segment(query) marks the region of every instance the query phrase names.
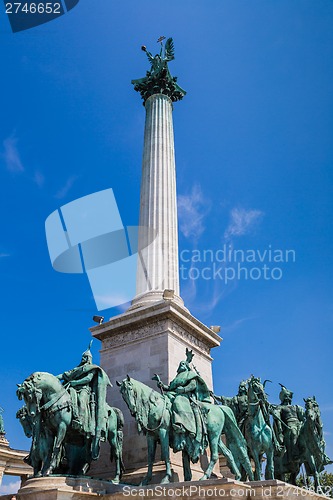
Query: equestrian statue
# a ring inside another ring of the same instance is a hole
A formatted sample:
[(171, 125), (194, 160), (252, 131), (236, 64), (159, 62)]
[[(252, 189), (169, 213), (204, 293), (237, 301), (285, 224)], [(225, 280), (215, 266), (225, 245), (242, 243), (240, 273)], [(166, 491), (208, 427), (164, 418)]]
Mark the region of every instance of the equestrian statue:
[[(152, 471), (157, 442), (160, 442), (163, 460), (167, 469), (161, 483), (168, 483), (171, 479), (171, 471), (169, 451), (170, 446), (174, 452), (182, 452), (184, 475), (185, 481), (190, 481), (192, 477), (190, 463), (196, 463), (209, 445), (210, 452), (210, 461), (201, 479), (207, 479), (211, 476), (220, 452), (226, 457), (229, 467), (237, 479), (241, 478), (240, 466), (245, 469), (249, 477), (253, 480), (253, 474), (247, 452), (245, 440), (238, 426), (232, 410), (226, 406), (217, 406), (211, 402), (210, 393), (205, 382), (195, 368), (191, 368), (190, 364), (194, 355), (191, 350), (186, 349), (186, 360), (181, 361), (178, 368), (176, 377), (167, 386), (163, 383), (158, 375), (154, 376), (161, 393), (157, 392), (146, 385), (128, 376), (121, 383), (117, 382), (124, 400), (137, 423), (139, 432), (143, 432), (147, 436), (148, 452), (148, 473), (141, 484), (148, 484), (152, 478)], [(231, 443), (230, 447), (226, 446), (222, 440), (222, 434), (226, 435), (227, 442)]]
[(122, 413), (119, 409), (110, 407), (106, 401), (106, 392), (111, 383), (105, 371), (100, 367), (92, 363), (91, 342), (88, 348), (83, 354), (80, 364), (73, 369), (56, 376), (43, 372), (36, 372), (29, 376), (22, 384), (18, 384), (17, 395), (20, 400), (24, 400), (25, 406), (18, 411), (17, 417), (20, 421), (27, 436), (32, 438), (31, 450), (26, 460), (34, 469), (34, 476), (48, 476), (52, 474), (61, 474), (84, 475), (88, 472), (92, 461), (99, 458), (101, 441), (108, 441), (111, 448), (110, 460), (115, 459), (116, 467), (114, 482), (118, 483), (124, 470), (122, 459), (123, 426), (124, 422)]
[[(266, 457), (265, 479), (279, 479), (295, 485), (302, 463), (304, 465), (307, 476), (313, 476), (315, 489), (320, 492), (319, 473), (323, 471), (325, 466), (332, 462), (325, 452), (325, 441), (323, 437), (323, 426), (320, 414), (319, 406), (314, 396), (310, 398), (304, 399), (305, 407), (292, 404), (293, 392), (281, 384), (280, 401), (279, 405), (269, 403), (265, 388), (266, 381), (262, 384), (260, 379), (252, 375), (248, 380), (240, 383), (238, 395), (233, 397), (229, 397), (213, 395), (216, 402), (224, 404), (231, 408), (247, 443), (249, 457), (254, 461), (255, 467), (254, 476), (256, 480), (260, 480), (263, 457)], [(242, 480), (246, 480), (246, 473), (241, 468)]]

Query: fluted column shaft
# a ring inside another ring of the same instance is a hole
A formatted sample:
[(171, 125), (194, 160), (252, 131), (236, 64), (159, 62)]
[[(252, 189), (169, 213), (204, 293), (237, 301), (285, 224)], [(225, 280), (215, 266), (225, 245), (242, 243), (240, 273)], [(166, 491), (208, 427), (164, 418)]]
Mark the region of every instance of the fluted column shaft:
[(146, 114), (140, 200), (139, 243), (139, 253), (137, 273), (137, 283), (136, 296), (132, 304), (150, 303), (161, 300), (164, 289), (174, 290), (175, 300), (182, 303), (179, 297), (178, 229), (177, 224), (177, 212), (175, 162), (173, 124), (172, 115), (172, 101), (166, 95), (157, 94), (148, 98), (145, 104)]

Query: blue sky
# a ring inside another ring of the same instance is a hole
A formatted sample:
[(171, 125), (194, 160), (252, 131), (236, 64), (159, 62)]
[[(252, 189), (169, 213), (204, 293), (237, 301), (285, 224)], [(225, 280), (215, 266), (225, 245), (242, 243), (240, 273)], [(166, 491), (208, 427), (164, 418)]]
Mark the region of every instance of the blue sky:
[[(21, 403), (15, 397), (15, 385), (35, 370), (59, 373), (77, 364), (90, 339), (91, 316), (97, 312), (86, 276), (58, 274), (51, 267), (45, 238), (44, 223), (49, 214), (62, 205), (87, 194), (113, 187), (124, 225), (137, 225), (144, 121), (144, 110), (139, 95), (133, 91), (130, 80), (144, 76), (148, 66), (140, 47), (144, 43), (152, 53), (159, 48), (155, 41), (160, 35), (173, 36), (177, 56), (169, 68), (188, 93), (182, 102), (174, 104), (174, 119), (180, 226), (180, 250), (222, 249), (224, 244), (243, 250), (294, 249), (296, 261), (280, 264), (283, 274), (281, 280), (237, 280), (225, 285), (221, 279), (182, 281), (182, 294), (192, 313), (205, 323), (222, 325), (223, 344), (213, 352), (215, 391), (225, 395), (236, 394), (239, 380), (252, 374), (273, 380), (268, 389), (272, 403), (278, 401), (279, 381), (295, 392), (295, 402), (302, 404), (302, 398), (315, 394), (321, 406), (329, 455), (333, 456), (332, 337), (333, 316), (332, 281), (333, 92), (333, 3), (327, 0), (214, 0), (148, 1), (81, 0), (71, 12), (54, 21), (25, 32), (12, 34), (3, 9), (0, 13), (2, 81), (0, 135), (0, 190), (1, 228), (0, 249), (2, 360), (0, 369), (1, 399), (8, 438), (12, 447), (25, 448), (29, 446), (14, 416)], [(117, 310), (104, 311), (106, 318), (116, 314)], [(92, 347), (97, 361), (99, 345)]]

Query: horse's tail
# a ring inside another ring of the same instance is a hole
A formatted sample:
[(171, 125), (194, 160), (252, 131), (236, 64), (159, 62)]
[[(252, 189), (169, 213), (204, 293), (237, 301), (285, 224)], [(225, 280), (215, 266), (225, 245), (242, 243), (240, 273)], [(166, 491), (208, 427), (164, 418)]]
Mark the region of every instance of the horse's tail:
[(115, 413), (117, 417), (117, 430), (120, 429), (122, 429), (124, 426), (124, 418), (123, 414), (121, 410), (115, 407), (111, 407), (112, 409)]
[(223, 432), (226, 435), (227, 441), (229, 437), (231, 441), (236, 438), (239, 443), (246, 446), (246, 442), (244, 437), (241, 431), (238, 426), (236, 419), (232, 410), (229, 406), (221, 405), (220, 407), (225, 417), (225, 421), (224, 425)]

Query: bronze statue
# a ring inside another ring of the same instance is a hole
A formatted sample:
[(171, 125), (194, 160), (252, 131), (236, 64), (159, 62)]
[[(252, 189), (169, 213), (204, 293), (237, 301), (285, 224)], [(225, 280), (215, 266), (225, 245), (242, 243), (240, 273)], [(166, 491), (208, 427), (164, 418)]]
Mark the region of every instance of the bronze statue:
[(245, 434), (245, 423), (247, 419), (248, 415), (248, 407), (247, 386), (247, 382), (248, 381), (244, 380), (240, 382), (237, 395), (233, 397), (227, 397), (223, 396), (213, 395), (214, 399), (219, 402), (223, 405), (229, 406), (233, 411), (238, 425), (244, 436)]
[[(122, 461), (122, 439), (123, 417), (120, 410), (110, 407), (106, 402), (106, 393), (107, 387), (110, 383), (108, 376), (99, 366), (92, 364), (92, 357), (89, 346), (88, 350), (83, 353), (81, 363), (75, 368), (56, 377), (52, 374), (41, 372), (36, 372), (29, 376), (23, 383), (18, 385), (17, 396), (25, 401), (26, 409), (22, 409), (17, 416), (20, 420), (26, 434), (32, 436), (32, 447), (27, 461), (33, 466), (35, 475), (49, 475), (53, 473), (63, 473), (77, 475), (86, 474), (90, 467), (91, 461), (99, 458), (100, 442), (108, 440), (111, 447), (111, 457), (115, 457), (116, 463), (116, 474), (114, 482), (119, 482), (124, 469)], [(64, 385), (60, 384), (60, 379), (64, 380)]]
[(64, 387), (69, 391), (73, 405), (73, 414), (72, 427), (78, 429), (82, 433), (94, 436), (97, 443), (102, 437), (105, 441), (106, 431), (106, 423), (103, 417), (106, 412), (106, 393), (107, 387), (111, 384), (107, 375), (99, 366), (92, 364), (92, 355), (90, 349), (92, 340), (89, 347), (82, 355), (81, 362), (77, 367), (57, 376), (58, 380), (63, 380)]
[(302, 424), (305, 420), (305, 411), (300, 405), (292, 405), (293, 392), (287, 389), (284, 385), (281, 384), (281, 390), (279, 395), (280, 401), (280, 405), (271, 405), (270, 410), (274, 420), (274, 428), (275, 434), (283, 450), (280, 454), (275, 457), (276, 478), (284, 480), (286, 473), (290, 474), (290, 482), (296, 485), (296, 480), (299, 470), (299, 461), (300, 455), (298, 447), (298, 439)]
[(323, 435), (323, 426), (321, 418), (319, 406), (316, 400), (315, 396), (305, 399), (305, 420), (300, 430), (298, 442), (298, 446), (300, 453), (300, 462), (304, 463), (306, 472), (308, 476), (313, 476), (315, 489), (316, 491), (320, 492), (320, 478), (319, 473), (324, 470), (325, 465), (332, 464), (332, 462), (326, 454), (325, 450), (326, 444)]
[(190, 449), (190, 455), (194, 460), (202, 454), (208, 444), (205, 429), (204, 416), (202, 412), (202, 408), (197, 402), (203, 402), (210, 403), (210, 393), (205, 382), (195, 370), (191, 369), (190, 364), (193, 358), (193, 354), (191, 350), (186, 349), (186, 360), (180, 362), (176, 377), (172, 380), (168, 386), (163, 384), (156, 374), (154, 378), (158, 381), (157, 386), (164, 391), (169, 398), (172, 404), (172, 424), (174, 432), (173, 448), (175, 452), (183, 450), (186, 444), (186, 436), (188, 436), (187, 448)]
[[(315, 397), (305, 399), (305, 409), (298, 405), (292, 405), (293, 393), (281, 384), (280, 399), (280, 405), (269, 404), (264, 384), (257, 378), (252, 376), (247, 382), (241, 382), (237, 396), (230, 398), (213, 395), (214, 399), (232, 408), (245, 436), (250, 456), (254, 459), (256, 467), (255, 478), (259, 481), (261, 470), (261, 456), (265, 453), (267, 461), (265, 475), (266, 479), (275, 478), (295, 484), (301, 465), (304, 464), (307, 475), (313, 476), (316, 490), (320, 492), (319, 474), (327, 464), (332, 463), (325, 451), (325, 441), (323, 437), (323, 425), (321, 419), (319, 407)], [(247, 383), (247, 396), (245, 398), (245, 389)], [(242, 470), (242, 480), (246, 479)], [(244, 403), (247, 399), (247, 412)], [(269, 416), (273, 417), (272, 422)]]
[(313, 476), (314, 480), (315, 490), (320, 491), (319, 473), (323, 471), (324, 466), (333, 463), (326, 454), (325, 449), (326, 444), (323, 435), (323, 425), (321, 419), (319, 407), (315, 397), (304, 399), (305, 403), (305, 409), (298, 405), (292, 405), (292, 401), (293, 393), (280, 383), (281, 387), (280, 398), (281, 404), (277, 406), (271, 405), (271, 412), (273, 416), (276, 433), (283, 447), (283, 454), (277, 454), (275, 458), (276, 477), (284, 481), (289, 474), (288, 481), (292, 484), (296, 484), (296, 480), (301, 466), (303, 463), (308, 476)]
[[(197, 462), (209, 442), (210, 450), (210, 461), (201, 479), (208, 479), (211, 475), (220, 453), (226, 456), (230, 468), (238, 480), (241, 476), (240, 467), (244, 467), (249, 477), (253, 479), (252, 469), (247, 453), (245, 440), (237, 425), (235, 418), (231, 409), (225, 406), (218, 406), (211, 403), (209, 399), (209, 392), (206, 384), (197, 371), (189, 365), (194, 355), (192, 351), (186, 350), (186, 359), (179, 364), (176, 377), (168, 385), (164, 385), (157, 374), (153, 379), (157, 381), (162, 394), (128, 376), (121, 383), (117, 382), (124, 400), (137, 422), (139, 431), (147, 435), (148, 449), (148, 472), (142, 484), (148, 484), (152, 477), (152, 470), (157, 442), (160, 442), (166, 467), (166, 473), (161, 483), (169, 482), (171, 478), (171, 473), (169, 451), (169, 445), (176, 451), (182, 451), (184, 474), (185, 481), (190, 481), (192, 476), (190, 466), (190, 461)], [(230, 444), (230, 448), (224, 444), (221, 438), (222, 433), (226, 435), (226, 439)]]
[[(155, 94), (163, 94), (168, 96), (173, 101), (177, 101), (182, 99), (186, 93), (177, 83), (177, 77), (172, 77), (167, 64), (174, 59), (174, 46), (172, 38), (168, 38), (165, 43), (165, 47), (162, 42), (160, 53), (153, 56), (144, 45), (141, 48), (146, 54), (151, 65), (151, 70), (146, 72), (146, 77), (140, 79), (132, 80), (132, 84), (134, 85), (134, 90), (140, 92), (141, 96), (145, 103), (149, 97)], [(165, 37), (161, 37), (161, 42)]]
[(270, 425), (267, 407), (267, 397), (265, 392), (265, 388), (260, 379), (252, 375), (248, 382), (248, 417), (245, 426), (245, 435), (250, 455), (253, 459), (255, 463), (255, 480), (261, 480), (261, 463), (264, 453), (267, 460), (265, 470), (265, 479), (274, 479), (274, 447), (273, 432)]

